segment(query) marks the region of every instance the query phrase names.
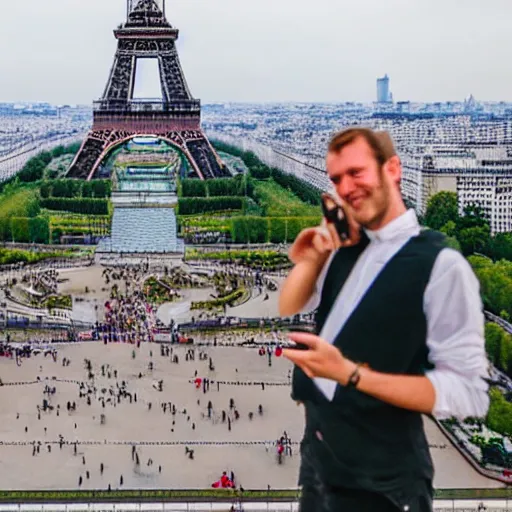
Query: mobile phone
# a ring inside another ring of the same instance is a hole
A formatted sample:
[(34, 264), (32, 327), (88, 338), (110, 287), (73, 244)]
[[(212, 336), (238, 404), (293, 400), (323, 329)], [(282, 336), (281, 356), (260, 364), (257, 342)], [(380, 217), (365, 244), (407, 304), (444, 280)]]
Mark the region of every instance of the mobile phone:
[[(306, 345), (299, 342), (298, 342), (291, 340), (289, 345), (288, 345), (284, 347), (283, 348), (295, 350), (309, 350), (309, 346)], [(300, 326), (302, 327), (294, 327), (290, 329), (289, 328), (289, 332), (297, 332), (302, 333), (315, 334), (315, 333), (312, 327), (303, 326), (305, 327)]]
[(330, 193), (322, 193), (322, 206), (323, 214), (327, 222), (333, 224), (339, 236), (341, 241), (347, 240), (349, 237), (349, 227), (347, 218), (343, 208)]
[(295, 342), (293, 342), (293, 345), (289, 345), (282, 347), (286, 349), (297, 350), (309, 350), (309, 348), (308, 346), (301, 343)]

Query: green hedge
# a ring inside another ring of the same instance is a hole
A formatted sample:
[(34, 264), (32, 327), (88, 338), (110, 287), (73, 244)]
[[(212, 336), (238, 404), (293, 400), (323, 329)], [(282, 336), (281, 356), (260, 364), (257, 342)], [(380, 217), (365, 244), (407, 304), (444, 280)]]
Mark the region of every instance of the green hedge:
[(48, 310), (59, 309), (67, 309), (72, 310), (72, 299), (71, 295), (52, 295), (45, 300), (44, 305)]
[(189, 215), (230, 210), (240, 210), (245, 211), (246, 203), (246, 199), (243, 197), (215, 197), (213, 198), (197, 197), (191, 198), (180, 198), (178, 201), (178, 209), (180, 215)]
[(207, 197), (207, 192), (206, 181), (198, 179), (182, 179), (181, 182), (181, 193), (183, 197)]
[(251, 180), (240, 175), (235, 178), (220, 178), (212, 180), (203, 181), (198, 179), (185, 179), (181, 181), (181, 193), (182, 197), (221, 197), (246, 196), (253, 197), (254, 186)]
[[(73, 502), (82, 503), (90, 501), (102, 503), (115, 501), (126, 502), (132, 502), (136, 500), (147, 501), (164, 500), (172, 502), (195, 501), (223, 501), (241, 498), (248, 502), (256, 500), (283, 501), (296, 501), (300, 495), (300, 489), (244, 490), (243, 494), (239, 490), (225, 489), (183, 489), (179, 490), (165, 489), (151, 489), (145, 490), (135, 489), (133, 490), (76, 490), (70, 491), (64, 490), (27, 491), (11, 490), (0, 491), (0, 501), (6, 503), (48, 503)], [(500, 487), (502, 488), (466, 489), (435, 489), (434, 498), (447, 500), (466, 499), (480, 500), (487, 499), (512, 499), (512, 487)]]
[(56, 180), (43, 180), (40, 186), (40, 194), (41, 198), (46, 199), (51, 197), (60, 198), (74, 198), (78, 197), (89, 198), (107, 198), (111, 196), (111, 180), (96, 180), (88, 181), (69, 179), (58, 179)]
[(239, 299), (245, 293), (245, 289), (241, 288), (236, 290), (230, 294), (224, 297), (208, 301), (200, 301), (191, 303), (191, 310), (202, 309), (210, 309), (218, 307), (222, 307), (225, 305), (231, 305)]
[(291, 263), (286, 253), (280, 252), (273, 250), (235, 250), (212, 252), (205, 252), (195, 249), (187, 249), (185, 259), (187, 261), (201, 260), (224, 261), (235, 262), (238, 264), (253, 267), (260, 267), (269, 269), (279, 267), (289, 266)]
[(236, 243), (276, 243), (293, 242), (297, 236), (303, 229), (319, 225), (322, 217), (257, 217), (244, 216), (232, 218), (232, 226), (231, 230), (232, 240)]
[(232, 240), (236, 243), (264, 243), (268, 242), (268, 223), (267, 218), (246, 216), (247, 217), (239, 217), (232, 219), (232, 228), (231, 232)]
[(41, 207), (52, 210), (65, 211), (76, 213), (95, 215), (108, 215), (108, 200), (104, 199), (82, 198), (49, 198), (47, 199), (41, 199), (40, 203)]
[(0, 248), (0, 265), (13, 264), (22, 262), (25, 263), (36, 263), (45, 259), (62, 258), (71, 258), (82, 255), (82, 252), (65, 251), (45, 252), (35, 252), (26, 250), (10, 249)]

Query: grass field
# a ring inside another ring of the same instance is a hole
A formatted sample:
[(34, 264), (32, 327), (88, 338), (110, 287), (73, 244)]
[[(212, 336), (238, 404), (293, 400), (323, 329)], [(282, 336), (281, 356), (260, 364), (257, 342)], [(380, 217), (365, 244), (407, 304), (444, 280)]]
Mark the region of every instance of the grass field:
[(38, 191), (37, 185), (30, 184), (16, 189), (11, 192), (8, 192), (0, 196), (0, 218), (19, 217), (32, 217), (37, 216), (40, 210), (39, 206)]
[(272, 180), (267, 181), (257, 181), (254, 183), (255, 187), (255, 196), (257, 201), (264, 211), (264, 216), (273, 217), (312, 217), (321, 215), (321, 208), (304, 203), (298, 197), (288, 190), (285, 189)]

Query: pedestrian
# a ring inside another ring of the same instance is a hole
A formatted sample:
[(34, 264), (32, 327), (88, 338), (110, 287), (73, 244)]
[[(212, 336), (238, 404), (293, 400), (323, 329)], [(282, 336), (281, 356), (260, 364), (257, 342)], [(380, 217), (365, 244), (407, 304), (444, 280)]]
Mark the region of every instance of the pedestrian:
[[(302, 512), (340, 510), (407, 510), (420, 512), (432, 510), (432, 489), (433, 467), (420, 414), (460, 418), (485, 416), (489, 401), (487, 395), (487, 362), (483, 340), (484, 324), (478, 282), (470, 267), (459, 252), (449, 248), (440, 232), (420, 229), (414, 210), (407, 210), (400, 193), (401, 164), (388, 133), (357, 128), (338, 133), (330, 142), (327, 157), (327, 171), (338, 197), (326, 203), (326, 228), (312, 228), (300, 232), (288, 254), (294, 265), (282, 288), (279, 301), (280, 315), (287, 316), (317, 309), (317, 334), (290, 333), (291, 340), (305, 346), (308, 350), (284, 350), (283, 354), (295, 364), (291, 397), (305, 405), (307, 421), (303, 443), (299, 483), (302, 487), (300, 508)], [(334, 224), (347, 234), (342, 241)], [(343, 202), (344, 214), (337, 204), (338, 198)]]

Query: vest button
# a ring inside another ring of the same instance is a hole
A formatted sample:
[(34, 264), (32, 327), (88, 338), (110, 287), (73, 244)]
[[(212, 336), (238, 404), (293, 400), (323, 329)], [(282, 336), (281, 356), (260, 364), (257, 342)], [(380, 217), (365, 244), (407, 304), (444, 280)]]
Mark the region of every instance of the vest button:
[(323, 436), (321, 432), (317, 430), (315, 433), (316, 436), (318, 440), (323, 441)]
[(404, 505), (403, 510), (406, 512), (408, 512), (410, 508), (409, 505)]

